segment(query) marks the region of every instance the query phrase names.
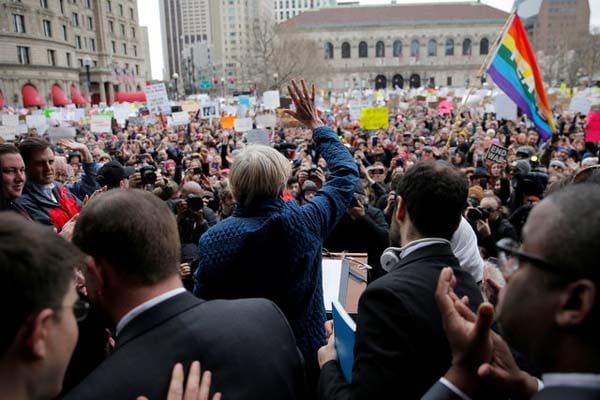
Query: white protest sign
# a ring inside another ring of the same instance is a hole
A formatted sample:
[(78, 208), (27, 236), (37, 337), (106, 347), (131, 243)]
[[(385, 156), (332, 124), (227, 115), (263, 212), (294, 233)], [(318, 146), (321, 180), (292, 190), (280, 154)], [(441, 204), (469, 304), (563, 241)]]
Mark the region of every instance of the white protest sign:
[(399, 104), (399, 108), (403, 110), (408, 110), (409, 108), (409, 103), (407, 102), (400, 102)]
[(486, 104), (485, 107), (485, 112), (488, 113), (495, 113), (495, 109), (493, 104)]
[(502, 162), (506, 160), (508, 156), (508, 149), (502, 146), (495, 144), (491, 144), (490, 148), (486, 154), (486, 160), (488, 160), (494, 163), (498, 163)]
[(180, 111), (182, 112), (174, 112), (172, 115), (172, 125), (175, 126), (182, 125), (186, 125), (191, 122), (190, 121), (189, 117), (189, 113), (184, 111)]
[(147, 102), (147, 106), (150, 111), (155, 114), (163, 113), (165, 115), (171, 115), (171, 109), (168, 98), (166, 89), (164, 83), (157, 83), (159, 84), (148, 85), (144, 90), (146, 96)]
[(497, 120), (503, 119), (510, 120), (517, 118), (517, 106), (508, 96), (503, 93), (498, 93), (494, 99), (494, 107), (496, 115)]
[(234, 128), (236, 132), (244, 132), (252, 130), (253, 126), (252, 122), (252, 118), (238, 118), (234, 120)]
[(61, 139), (65, 138), (70, 139), (75, 138), (76, 134), (75, 128), (71, 127), (50, 127), (48, 130), (48, 135), (51, 143), (57, 143)]
[(19, 117), (20, 116), (16, 115), (3, 114), (2, 117), (2, 125), (5, 126), (17, 126), (19, 122)]
[(589, 111), (591, 107), (592, 103), (590, 100), (584, 97), (580, 96), (577, 96), (572, 98), (568, 111), (571, 112), (578, 112), (584, 115), (586, 115)]
[(124, 125), (130, 113), (129, 107), (129, 103), (124, 103), (120, 104), (117, 104), (113, 105), (113, 116), (117, 122), (121, 125)]
[(218, 110), (217, 103), (213, 102), (203, 102), (205, 103), (201, 103), (200, 108), (202, 118), (205, 119), (217, 118), (218, 116)]
[(258, 128), (272, 128), (276, 127), (277, 122), (277, 118), (275, 114), (265, 114), (261, 115), (257, 115), (255, 119), (257, 127)]
[(269, 130), (263, 129), (254, 129), (247, 132), (247, 144), (253, 144), (270, 145), (269, 135), (270, 137)]
[(360, 103), (352, 103), (350, 104), (349, 105), (349, 116), (351, 120), (360, 120), (361, 107), (362, 109), (363, 105)]
[(271, 91), (265, 91), (263, 94), (263, 104), (265, 109), (276, 109), (280, 107), (280, 97), (279, 92), (278, 90), (275, 90)]
[(16, 131), (16, 127), (14, 126), (7, 126), (3, 125), (1, 126), (0, 127), (0, 138), (2, 138), (7, 141), (12, 141), (15, 139)]
[(26, 124), (21, 123), (16, 126), (16, 133), (19, 134), (26, 134), (28, 133), (28, 129)]
[(81, 118), (85, 117), (85, 112), (87, 111), (83, 108), (78, 108), (74, 110), (74, 121), (80, 121), (81, 119)]
[(45, 130), (47, 127), (47, 121), (45, 116), (43, 115), (29, 115), (27, 116), (26, 117), (26, 123), (29, 129), (30, 128), (42, 128)]
[(109, 116), (105, 116), (93, 115), (91, 118), (91, 132), (96, 133), (106, 133), (111, 132), (111, 122), (112, 118)]
[(226, 116), (236, 116), (238, 111), (237, 107), (235, 106), (229, 105), (225, 105), (224, 107), (223, 105), (223, 110)]

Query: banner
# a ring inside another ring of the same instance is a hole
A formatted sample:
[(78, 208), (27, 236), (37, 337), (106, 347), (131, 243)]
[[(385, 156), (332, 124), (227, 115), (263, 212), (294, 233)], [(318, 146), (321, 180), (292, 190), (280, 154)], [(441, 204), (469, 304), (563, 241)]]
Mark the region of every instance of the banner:
[(373, 107), (367, 108), (361, 108), (360, 123), (361, 128), (370, 130), (383, 129), (387, 129), (389, 121), (388, 118), (388, 108), (386, 107), (377, 108)]

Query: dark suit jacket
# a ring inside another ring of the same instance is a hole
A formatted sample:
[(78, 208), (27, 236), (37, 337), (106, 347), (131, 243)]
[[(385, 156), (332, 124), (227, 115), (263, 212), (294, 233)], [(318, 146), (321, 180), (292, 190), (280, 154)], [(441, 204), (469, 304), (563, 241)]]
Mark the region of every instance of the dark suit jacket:
[(440, 272), (444, 267), (451, 266), (457, 279), (455, 290), (459, 296), (468, 295), (473, 310), (483, 301), (478, 286), (469, 273), (459, 268), (459, 263), (448, 244), (434, 244), (414, 251), (400, 261), (400, 266), (367, 286), (359, 301), (352, 381), (351, 385), (346, 384), (337, 362), (328, 362), (322, 367), (319, 385), (319, 396), (323, 399), (375, 399), (386, 398), (391, 393), (396, 393), (404, 399), (419, 399), (450, 367), (451, 354), (442, 325), (441, 317), (434, 298)]
[(221, 392), (226, 399), (295, 399), (304, 397), (304, 372), (302, 358), (296, 346), (293, 334), (281, 311), (270, 301), (262, 299), (226, 300), (203, 301), (186, 292), (175, 296), (147, 310), (133, 319), (119, 334), (114, 352), (81, 383), (66, 395), (66, 399), (133, 400), (139, 395), (144, 395), (151, 399), (166, 399), (173, 364), (182, 362), (187, 373), (191, 361), (200, 360), (202, 369), (212, 370), (213, 375), (211, 390)]

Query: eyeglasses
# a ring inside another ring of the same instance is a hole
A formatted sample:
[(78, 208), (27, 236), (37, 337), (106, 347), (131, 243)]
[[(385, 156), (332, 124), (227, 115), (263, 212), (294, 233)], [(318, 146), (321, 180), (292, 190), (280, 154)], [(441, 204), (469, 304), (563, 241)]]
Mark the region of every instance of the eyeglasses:
[(53, 307), (55, 310), (67, 308), (72, 308), (74, 316), (77, 321), (81, 321), (85, 320), (87, 316), (89, 311), (90, 305), (89, 303), (83, 300), (79, 299), (71, 306), (65, 306)]
[(541, 257), (520, 250), (518, 243), (511, 239), (505, 238), (497, 242), (496, 245), (498, 252), (499, 267), (505, 278), (509, 277), (519, 269), (520, 261), (527, 262), (543, 270), (563, 276), (567, 276), (574, 277), (574, 273), (564, 268), (560, 268)]

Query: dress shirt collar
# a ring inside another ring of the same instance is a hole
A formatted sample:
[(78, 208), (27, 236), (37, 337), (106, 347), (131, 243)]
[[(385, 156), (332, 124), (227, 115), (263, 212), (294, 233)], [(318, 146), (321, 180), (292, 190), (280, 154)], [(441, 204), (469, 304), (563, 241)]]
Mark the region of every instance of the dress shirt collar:
[(156, 305), (169, 299), (181, 293), (185, 292), (185, 288), (181, 287), (166, 292), (151, 299), (137, 306), (132, 309), (126, 314), (121, 319), (116, 326), (116, 330), (115, 337), (119, 335), (123, 328), (136, 317), (145, 311)]
[(410, 254), (419, 249), (436, 244), (446, 244), (450, 246), (450, 241), (440, 238), (425, 238), (421, 239), (415, 240), (400, 248), (400, 256), (399, 254), (400, 259), (407, 257)]

